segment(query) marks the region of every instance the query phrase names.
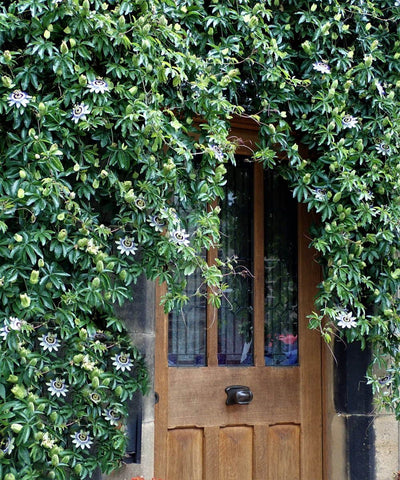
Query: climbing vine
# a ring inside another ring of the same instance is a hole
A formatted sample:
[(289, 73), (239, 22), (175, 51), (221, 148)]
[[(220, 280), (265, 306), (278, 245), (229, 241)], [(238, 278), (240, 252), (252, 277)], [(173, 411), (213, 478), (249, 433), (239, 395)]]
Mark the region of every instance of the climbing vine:
[(181, 0), (17, 0), (0, 3), (0, 304), (0, 456), (0, 476), (5, 479), (87, 479), (98, 465), (106, 474), (118, 466), (124, 454), (127, 400), (137, 391), (145, 392), (148, 380), (144, 361), (115, 312), (114, 305), (134, 300), (134, 284), (141, 275), (167, 283), (166, 309), (185, 303), (185, 277), (199, 269), (217, 307), (224, 287), (220, 269), (206, 264), (202, 252), (218, 241), (218, 207), (210, 207), (222, 196), (227, 162), (234, 161), (235, 141), (229, 137), (229, 119), (234, 115), (249, 116), (260, 125), (259, 147), (252, 157), (288, 179), (296, 199), (318, 215), (309, 237), (325, 273), (310, 323), (330, 343), (336, 335), (371, 348), (380, 373), (371, 368), (368, 378), (383, 405), (392, 406), (400, 417), (399, 389), (400, 335), (398, 281), (400, 277), (399, 244), (400, 219), (399, 104), (399, 39), (400, 2), (384, 0), (317, 1)]

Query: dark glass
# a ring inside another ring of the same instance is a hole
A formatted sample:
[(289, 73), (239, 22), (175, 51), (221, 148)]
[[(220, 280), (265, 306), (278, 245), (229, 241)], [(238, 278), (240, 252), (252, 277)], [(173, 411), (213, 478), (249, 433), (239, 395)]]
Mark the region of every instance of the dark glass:
[(243, 159), (237, 158), (238, 165), (228, 167), (226, 192), (225, 197), (221, 204), (221, 248), (218, 256), (223, 260), (227, 258), (235, 258), (235, 274), (227, 272), (225, 280), (228, 287), (224, 295), (218, 314), (218, 363), (222, 366), (253, 365), (253, 320), (252, 297), (253, 283), (251, 274), (252, 268), (253, 246), (253, 165)]
[(202, 281), (201, 277), (199, 273), (195, 273), (187, 278), (188, 284), (186, 290), (186, 294), (190, 296), (189, 302), (181, 309), (175, 309), (169, 315), (169, 349), (168, 358), (169, 366), (206, 366), (206, 299), (203, 291), (201, 296), (196, 296), (195, 293)]
[(285, 181), (272, 172), (266, 170), (265, 175), (264, 220), (265, 236), (264, 259), (265, 281), (265, 364), (274, 366), (281, 365), (298, 365), (298, 312), (297, 247), (297, 205), (291, 194)]

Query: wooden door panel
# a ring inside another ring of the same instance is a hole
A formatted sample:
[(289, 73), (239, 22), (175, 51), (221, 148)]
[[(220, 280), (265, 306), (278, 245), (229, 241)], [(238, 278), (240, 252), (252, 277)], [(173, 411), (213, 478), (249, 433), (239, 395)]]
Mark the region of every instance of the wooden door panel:
[(271, 425), (268, 430), (268, 438), (267, 443), (268, 454), (267, 458), (269, 474), (268, 480), (281, 480), (285, 479), (296, 480), (300, 480), (300, 425)]
[(190, 429), (179, 429), (169, 430), (168, 435), (168, 454), (167, 479), (174, 480), (181, 480), (185, 479), (196, 480), (203, 480), (203, 430), (192, 428)]
[(220, 428), (219, 443), (219, 478), (226, 480), (253, 480), (253, 428), (240, 426), (233, 427)]
[[(174, 428), (178, 426), (222, 426), (242, 423), (252, 425), (266, 423), (286, 422), (300, 423), (299, 406), (300, 402), (299, 381), (299, 367), (242, 367), (238, 368), (206, 367), (204, 368), (173, 368), (169, 370), (168, 423), (169, 428)], [(230, 385), (244, 385), (249, 387), (253, 393), (253, 399), (249, 405), (235, 405), (227, 406), (225, 388)]]

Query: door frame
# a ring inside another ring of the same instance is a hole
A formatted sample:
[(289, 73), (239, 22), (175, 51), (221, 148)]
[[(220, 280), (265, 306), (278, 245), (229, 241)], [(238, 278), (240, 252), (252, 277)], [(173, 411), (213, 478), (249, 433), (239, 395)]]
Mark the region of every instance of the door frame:
[[(308, 448), (318, 452), (322, 441), (322, 459), (317, 460), (314, 455), (302, 455), (301, 469), (306, 472), (313, 468), (313, 462), (322, 462), (322, 479), (326, 478), (325, 445), (326, 441), (325, 424), (326, 405), (325, 378), (324, 372), (327, 364), (324, 346), (318, 332), (310, 332), (306, 321), (300, 321), (299, 326), (299, 336), (309, 340), (304, 341), (299, 352), (303, 368), (301, 372), (307, 371), (307, 375), (301, 374), (300, 383), (302, 387), (301, 404), (302, 425), (301, 436), (312, 436)], [(155, 476), (166, 480), (166, 471), (158, 466), (167, 465), (168, 399), (168, 320), (159, 299), (166, 293), (165, 286), (157, 284), (156, 289), (155, 334), (156, 339), (155, 358), (155, 388), (157, 400), (155, 407), (155, 441), (154, 446)], [(307, 234), (298, 235), (299, 291), (302, 292), (302, 285), (309, 285), (310, 294), (303, 296), (299, 295), (299, 311), (311, 313), (314, 308), (314, 298), (317, 292), (317, 285), (310, 285), (310, 279), (321, 278), (321, 271), (315, 257), (315, 252), (309, 248), (310, 239)], [(252, 156), (257, 148), (259, 125), (249, 118), (235, 117), (231, 123), (230, 139), (235, 141), (237, 145), (236, 153), (241, 155)], [(299, 205), (298, 212), (299, 231), (307, 232), (314, 217), (307, 212), (304, 205)], [(322, 438), (315, 437), (309, 434), (315, 418), (320, 418)], [(319, 362), (308, 361), (305, 353), (309, 348), (318, 349)], [(255, 292), (254, 302), (264, 302), (263, 294)], [(262, 234), (263, 225), (255, 225), (255, 230)], [(262, 339), (262, 335), (255, 335), (255, 339)], [(207, 442), (204, 449), (207, 455)], [(307, 413), (313, 411), (313, 417)], [(315, 398), (322, 399), (316, 403)], [(318, 414), (314, 413), (317, 408)]]

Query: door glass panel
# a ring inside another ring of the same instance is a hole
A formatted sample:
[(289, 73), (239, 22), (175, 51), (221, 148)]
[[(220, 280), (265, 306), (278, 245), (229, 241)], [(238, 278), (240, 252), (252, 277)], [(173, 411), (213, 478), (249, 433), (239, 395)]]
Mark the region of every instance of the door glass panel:
[(206, 300), (204, 293), (200, 296), (195, 294), (202, 281), (200, 274), (196, 272), (187, 278), (188, 284), (185, 292), (190, 298), (189, 302), (182, 308), (173, 310), (169, 315), (169, 347), (168, 360), (169, 366), (206, 366)]
[(265, 234), (264, 238), (265, 300), (265, 365), (298, 365), (298, 293), (297, 270), (297, 206), (284, 180), (271, 172), (265, 172), (264, 222)]
[(218, 312), (218, 363), (222, 366), (253, 365), (253, 322), (252, 299), (253, 281), (250, 272), (252, 271), (253, 229), (253, 165), (237, 157), (237, 166), (228, 167), (227, 182), (225, 198), (221, 203), (221, 248), (218, 256), (222, 259), (236, 257), (236, 274), (227, 272), (225, 280), (228, 287), (222, 300), (221, 307)]

